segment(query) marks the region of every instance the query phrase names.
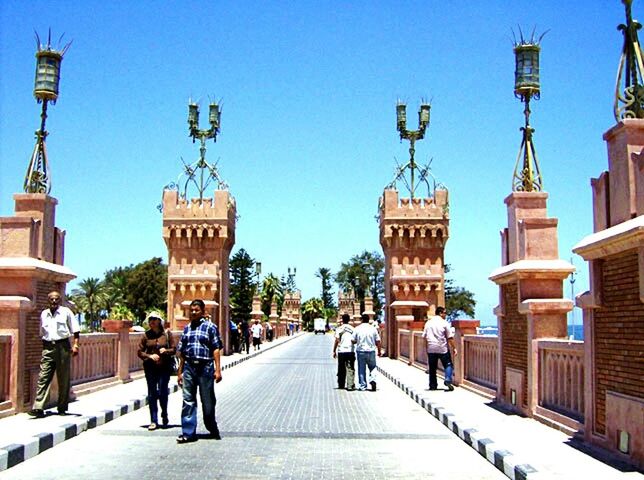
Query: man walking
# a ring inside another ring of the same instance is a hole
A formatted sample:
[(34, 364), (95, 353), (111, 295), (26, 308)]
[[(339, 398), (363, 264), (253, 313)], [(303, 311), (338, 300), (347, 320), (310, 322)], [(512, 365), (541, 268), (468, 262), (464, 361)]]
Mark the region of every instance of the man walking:
[[(381, 340), (378, 332), (376, 328), (369, 324), (369, 315), (362, 314), (361, 319), (362, 323), (353, 331), (352, 341), (355, 345), (358, 368), (359, 390), (363, 391), (367, 389), (367, 381), (369, 381), (372, 391), (376, 391), (375, 371), (376, 365), (376, 353), (380, 353)], [(366, 368), (368, 367), (369, 371), (369, 375), (367, 379)]]
[[(51, 383), (55, 372), (57, 377), (59, 390), (57, 408), (59, 415), (66, 415), (69, 399), (71, 368), (71, 357), (77, 355), (79, 351), (79, 343), (80, 327), (77, 319), (69, 308), (60, 305), (61, 301), (61, 296), (59, 292), (53, 291), (48, 294), (49, 308), (42, 311), (40, 318), (40, 331), (43, 347), (36, 396), (30, 415), (37, 418), (45, 417), (44, 408), (49, 396)], [(73, 335), (73, 345), (70, 345), (70, 339)]]
[(450, 349), (455, 357), (457, 353), (450, 324), (445, 320), (446, 314), (445, 308), (439, 306), (436, 309), (436, 315), (429, 318), (425, 324), (422, 336), (426, 339), (427, 343), (428, 362), (429, 370), (429, 390), (437, 390), (437, 369), (439, 358), (444, 368), (445, 385), (450, 392), (454, 390), (452, 382), (453, 364)]
[(345, 379), (346, 381), (346, 390), (351, 391), (355, 390), (354, 378), (355, 374), (354, 366), (355, 360), (354, 344), (352, 340), (354, 329), (349, 325), (350, 317), (348, 314), (342, 314), (342, 325), (336, 329), (335, 336), (335, 341), (333, 349), (333, 358), (337, 357), (338, 361), (337, 380), (339, 389), (345, 388)]
[(181, 444), (196, 441), (197, 413), (197, 389), (199, 389), (204, 423), (212, 438), (217, 440), (221, 439), (215, 416), (216, 398), (213, 384), (222, 381), (220, 354), (223, 347), (217, 326), (205, 317), (205, 303), (198, 298), (190, 303), (190, 323), (185, 327), (180, 341), (177, 347), (177, 352), (180, 359), (177, 376), (177, 382), (183, 389), (183, 401), (181, 415), (182, 433), (177, 439), (177, 443)]
[(262, 336), (263, 328), (259, 322), (259, 319), (255, 319), (255, 321), (251, 328), (254, 352), (260, 349)]

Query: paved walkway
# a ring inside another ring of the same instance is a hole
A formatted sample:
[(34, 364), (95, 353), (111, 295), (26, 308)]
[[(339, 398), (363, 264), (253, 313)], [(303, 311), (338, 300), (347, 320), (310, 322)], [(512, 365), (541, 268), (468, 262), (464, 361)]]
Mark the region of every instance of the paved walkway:
[(63, 417), (53, 414), (43, 419), (32, 419), (24, 413), (0, 420), (0, 471), (0, 478), (43, 479), (68, 478), (71, 474), (88, 478), (148, 478), (150, 471), (163, 472), (163, 478), (185, 478), (187, 473), (196, 478), (414, 478), (429, 477), (474, 479), (515, 478), (541, 479), (582, 478), (586, 479), (643, 478), (638, 472), (623, 472), (582, 452), (562, 433), (530, 419), (502, 413), (482, 397), (458, 388), (453, 392), (426, 390), (427, 376), (420, 370), (386, 358), (377, 359), (381, 373), (377, 392), (350, 392), (335, 390), (335, 367), (331, 355), (331, 336), (282, 337), (255, 354), (224, 357), (224, 381), (217, 385), (218, 415), (223, 441), (201, 440), (194, 444), (177, 445), (173, 439), (179, 434), (180, 393), (170, 395), (171, 429), (148, 432), (149, 415), (145, 403), (145, 381), (139, 380), (80, 397), (70, 408), (72, 415)]

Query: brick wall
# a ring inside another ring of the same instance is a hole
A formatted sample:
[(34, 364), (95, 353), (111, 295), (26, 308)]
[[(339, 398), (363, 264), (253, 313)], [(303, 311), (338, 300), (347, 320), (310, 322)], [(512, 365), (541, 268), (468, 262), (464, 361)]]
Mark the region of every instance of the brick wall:
[(596, 387), (595, 408), (596, 412), (594, 430), (601, 434), (605, 434), (605, 392), (608, 390), (637, 397), (644, 397), (644, 360), (642, 340), (644, 336), (644, 306), (640, 300), (639, 289), (638, 257), (635, 249), (627, 252), (604, 259), (601, 272), (602, 286), (602, 306), (595, 311), (594, 331), (595, 369), (593, 373)]
[(48, 293), (54, 290), (59, 290), (60, 284), (56, 282), (50, 281), (35, 280), (36, 284), (36, 292), (34, 300), (35, 307), (28, 317), (26, 327), (26, 341), (25, 364), (24, 383), (25, 387), (24, 392), (24, 400), (25, 404), (30, 404), (33, 400), (30, 389), (30, 370), (39, 368), (42, 352), (42, 345), (40, 333), (40, 314), (48, 305), (48, 301), (47, 297)]
[(501, 288), (505, 315), (502, 319), (502, 336), (501, 340), (503, 356), (502, 361), (502, 384), (504, 389), (506, 384), (506, 377), (505, 373), (506, 367), (510, 367), (522, 371), (524, 376), (523, 398), (521, 399), (522, 405), (527, 405), (527, 388), (525, 388), (525, 379), (527, 379), (527, 360), (528, 356), (527, 339), (528, 335), (527, 326), (527, 319), (525, 315), (519, 314), (518, 309), (518, 287), (516, 283), (503, 285)]

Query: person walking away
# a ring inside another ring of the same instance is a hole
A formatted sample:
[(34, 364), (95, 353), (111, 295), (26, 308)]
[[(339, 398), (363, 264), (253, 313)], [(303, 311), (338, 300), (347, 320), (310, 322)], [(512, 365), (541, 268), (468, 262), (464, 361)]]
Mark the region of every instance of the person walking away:
[[(58, 414), (66, 415), (68, 407), (71, 384), (71, 357), (78, 355), (79, 349), (80, 326), (78, 320), (70, 309), (61, 305), (61, 294), (57, 291), (53, 291), (48, 294), (48, 307), (41, 312), (40, 321), (40, 334), (42, 338), (42, 353), (36, 395), (32, 410), (28, 412), (30, 416), (38, 418), (45, 417), (44, 408), (49, 398), (51, 383), (56, 373), (59, 389), (57, 407)], [(70, 339), (73, 335), (73, 345), (70, 345)]]
[(429, 390), (437, 390), (437, 368), (439, 359), (444, 367), (444, 384), (449, 392), (454, 390), (452, 382), (453, 367), (452, 358), (450, 354), (450, 348), (455, 357), (457, 354), (452, 331), (449, 323), (445, 320), (446, 314), (445, 308), (440, 306), (436, 308), (436, 314), (427, 320), (424, 327), (422, 337), (426, 339), (427, 343), (427, 347), (429, 374)]
[(263, 332), (263, 328), (260, 323), (257, 318), (251, 328), (254, 352), (260, 349), (262, 332)]
[[(376, 355), (380, 353), (381, 341), (380, 336), (377, 330), (374, 326), (369, 324), (369, 316), (362, 313), (361, 320), (361, 324), (353, 330), (352, 341), (355, 345), (356, 354), (358, 366), (358, 376), (359, 384), (358, 389), (362, 391), (367, 390), (367, 382), (370, 384), (372, 391), (376, 391), (375, 369), (376, 367)], [(368, 378), (366, 371), (367, 367), (369, 371)]]
[(182, 434), (177, 437), (177, 443), (181, 444), (196, 441), (197, 413), (197, 399), (196, 395), (198, 389), (202, 405), (203, 421), (212, 438), (220, 441), (221, 438), (215, 415), (216, 398), (213, 384), (222, 381), (220, 354), (223, 346), (217, 326), (205, 318), (205, 303), (199, 299), (191, 301), (190, 308), (190, 324), (186, 325), (178, 345), (177, 350), (180, 360), (177, 375), (178, 384), (183, 387), (183, 399), (181, 415)]
[(350, 317), (347, 313), (342, 315), (342, 325), (335, 330), (335, 340), (333, 350), (333, 358), (337, 357), (338, 361), (337, 380), (339, 389), (344, 389), (346, 380), (346, 390), (351, 391), (355, 390), (355, 372), (354, 368), (355, 360), (355, 348), (352, 340), (354, 329), (349, 325)]
[(247, 354), (249, 354), (250, 344), (250, 329), (247, 320), (243, 319), (240, 323), (240, 328), (242, 339), (242, 350), (245, 349)]
[(239, 330), (237, 325), (232, 319), (229, 320), (229, 324), (230, 336), (231, 346), (233, 353), (239, 353)]
[(167, 410), (168, 402), (168, 386), (173, 367), (175, 348), (174, 340), (170, 330), (165, 330), (161, 314), (152, 311), (147, 317), (148, 328), (142, 336), (138, 351), (138, 357), (143, 360), (143, 365), (147, 386), (150, 417), (149, 431), (158, 429), (158, 411), (160, 406), (161, 411), (162, 425), (166, 428), (169, 423)]

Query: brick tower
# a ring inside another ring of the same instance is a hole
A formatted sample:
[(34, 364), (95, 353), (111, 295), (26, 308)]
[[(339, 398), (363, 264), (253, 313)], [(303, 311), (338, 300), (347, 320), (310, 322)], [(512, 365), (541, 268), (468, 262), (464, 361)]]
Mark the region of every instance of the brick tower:
[(163, 237), (168, 249), (168, 322), (173, 329), (182, 329), (189, 319), (188, 309), (191, 301), (197, 298), (203, 299), (213, 322), (217, 323), (228, 353), (229, 285), (229, 256), (235, 241), (236, 209), (235, 200), (227, 190), (215, 190), (214, 198), (194, 198), (189, 201), (179, 196), (179, 192), (175, 190), (163, 190)]

